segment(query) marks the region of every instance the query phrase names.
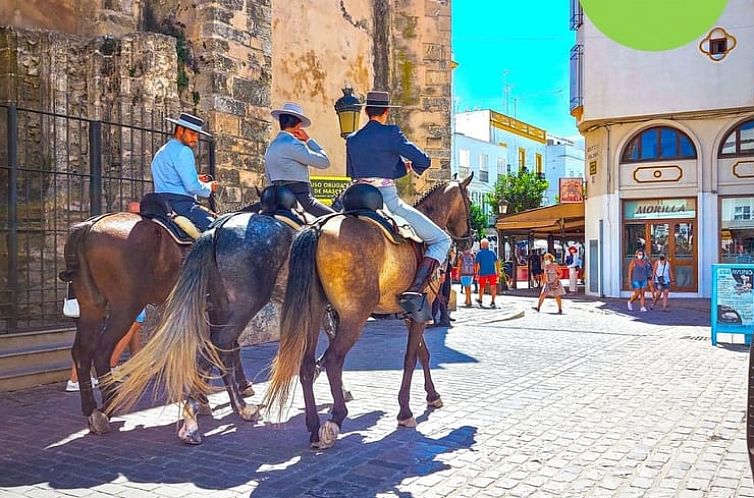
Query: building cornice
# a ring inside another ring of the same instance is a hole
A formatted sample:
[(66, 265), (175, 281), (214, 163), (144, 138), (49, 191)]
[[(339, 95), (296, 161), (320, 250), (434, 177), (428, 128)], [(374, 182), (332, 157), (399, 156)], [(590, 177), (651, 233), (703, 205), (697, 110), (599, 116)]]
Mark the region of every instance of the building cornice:
[(699, 110), (678, 112), (651, 114), (593, 119), (588, 120), (578, 123), (578, 130), (583, 134), (596, 128), (613, 125), (646, 122), (662, 119), (667, 120), (694, 120), (739, 117), (743, 117), (754, 113), (754, 106), (741, 107), (709, 110)]

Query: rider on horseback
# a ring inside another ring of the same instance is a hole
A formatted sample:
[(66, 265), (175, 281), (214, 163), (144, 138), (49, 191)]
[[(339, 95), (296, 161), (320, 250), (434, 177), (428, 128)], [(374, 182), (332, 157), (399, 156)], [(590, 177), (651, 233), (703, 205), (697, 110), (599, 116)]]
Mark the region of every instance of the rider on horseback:
[(212, 136), (202, 130), (204, 121), (198, 117), (182, 112), (178, 120), (166, 119), (175, 124), (173, 137), (155, 155), (151, 165), (155, 193), (164, 201), (168, 202), (176, 214), (188, 217), (200, 231), (205, 231), (215, 218), (215, 213), (197, 203), (196, 196), (207, 198), (219, 188), (218, 181), (209, 181), (208, 175), (197, 175), (194, 154), (192, 150), (197, 145), (199, 135)]
[(311, 125), (311, 120), (304, 115), (303, 110), (297, 103), (285, 103), (282, 107), (271, 112), (273, 118), (277, 118), (281, 130), (265, 151), (265, 172), (268, 185), (278, 186), (283, 185), (289, 188), (305, 211), (317, 217), (332, 213), (332, 209), (316, 200), (312, 195), (310, 189), (309, 166), (324, 170), (330, 166), (329, 158), (319, 144), (307, 134), (304, 128)]
[(395, 179), (405, 176), (411, 169), (420, 175), (430, 166), (431, 160), (429, 156), (406, 138), (397, 125), (387, 125), (389, 109), (400, 106), (390, 105), (388, 92), (372, 91), (367, 94), (365, 110), (370, 119), (367, 124), (347, 138), (347, 175), (358, 182), (371, 184), (380, 190), (385, 207), (392, 213), (405, 219), (428, 246), (423, 259), (417, 269), (413, 283), (401, 296), (400, 305), (406, 312), (411, 313), (421, 308), (423, 292), (437, 267), (446, 259), (452, 238), (426, 216), (400, 199), (395, 184)]

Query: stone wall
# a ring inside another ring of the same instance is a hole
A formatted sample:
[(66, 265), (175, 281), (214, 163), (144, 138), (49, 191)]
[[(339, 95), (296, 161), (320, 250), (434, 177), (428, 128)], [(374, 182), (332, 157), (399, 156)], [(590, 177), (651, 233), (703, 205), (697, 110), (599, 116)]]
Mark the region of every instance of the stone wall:
[[(123, 0), (9, 0), (0, 4), (0, 25), (16, 26), (0, 30), (0, 99), (43, 110), (151, 127), (164, 126), (164, 117), (189, 109), (205, 118), (215, 136), (218, 174), (225, 189), (217, 207), (228, 211), (255, 200), (255, 187), (262, 185), (264, 151), (275, 131), (269, 112), (273, 106), (289, 100), (300, 102), (315, 121), (311, 131), (330, 153), (333, 165), (325, 174), (345, 174), (344, 148), (333, 107), (344, 86), (352, 86), (361, 98), (372, 88), (389, 90), (403, 108), (392, 113), (393, 121), (401, 125), (408, 137), (432, 155), (432, 168), (421, 179), (409, 178), (400, 184), (405, 197), (413, 198), (433, 183), (450, 177), (450, 0)], [(29, 130), (29, 154), (39, 154), (33, 160), (62, 171), (86, 171), (89, 161), (81, 135), (72, 134), (68, 140), (75, 157), (62, 159), (60, 136), (51, 139), (51, 123), (41, 124)], [(104, 167), (136, 176), (149, 174), (144, 168), (154, 150), (142, 140), (106, 128), (103, 144), (107, 151)], [(268, 333), (276, 314), (268, 307), (256, 330), (246, 334), (250, 343)], [(106, 209), (119, 209), (114, 191), (105, 184)], [(84, 214), (87, 200), (81, 198), (78, 208)]]

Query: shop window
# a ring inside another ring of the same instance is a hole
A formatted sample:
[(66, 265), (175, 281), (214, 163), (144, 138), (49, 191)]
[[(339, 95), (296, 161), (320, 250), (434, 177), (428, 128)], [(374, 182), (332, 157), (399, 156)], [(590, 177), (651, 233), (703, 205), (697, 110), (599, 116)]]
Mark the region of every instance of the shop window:
[(465, 149), (460, 149), (459, 152), (459, 166), (462, 168), (470, 168), (470, 151)]
[(754, 263), (754, 220), (751, 215), (754, 210), (754, 197), (727, 197), (720, 200), (720, 263), (734, 263), (749, 264)]
[(728, 134), (721, 147), (719, 154), (720, 157), (751, 156), (754, 155), (754, 119), (740, 124)]
[(642, 131), (631, 139), (626, 146), (621, 157), (622, 163), (692, 159), (697, 157), (696, 150), (690, 138), (682, 132), (674, 128), (668, 127), (654, 127)]

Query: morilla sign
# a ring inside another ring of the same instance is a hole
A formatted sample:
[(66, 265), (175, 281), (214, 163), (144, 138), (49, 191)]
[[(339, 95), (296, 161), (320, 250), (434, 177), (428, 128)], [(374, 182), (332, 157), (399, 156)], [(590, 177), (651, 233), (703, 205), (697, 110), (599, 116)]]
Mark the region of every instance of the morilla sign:
[(654, 199), (650, 200), (625, 201), (624, 206), (624, 218), (628, 220), (655, 219), (683, 219), (696, 217), (695, 199)]

